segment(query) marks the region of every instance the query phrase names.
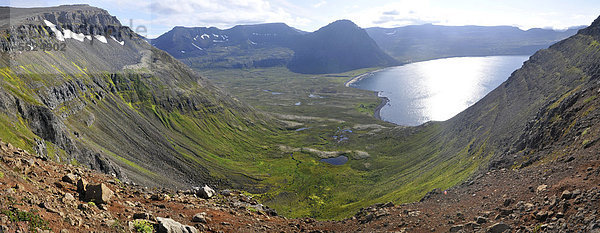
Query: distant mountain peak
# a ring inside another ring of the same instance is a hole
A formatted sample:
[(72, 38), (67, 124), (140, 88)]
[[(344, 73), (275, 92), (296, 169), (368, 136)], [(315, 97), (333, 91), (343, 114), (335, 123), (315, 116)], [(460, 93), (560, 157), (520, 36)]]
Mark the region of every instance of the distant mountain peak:
[(331, 23), (319, 29), (320, 30), (315, 31), (315, 33), (317, 33), (321, 31), (334, 30), (346, 29), (347, 30), (362, 30), (360, 27), (353, 22), (349, 20), (344, 20), (346, 19), (342, 20), (338, 20)]
[(315, 74), (324, 73), (338, 73), (361, 68), (393, 65), (397, 63), (394, 59), (381, 50), (365, 30), (359, 27), (350, 20), (338, 20), (312, 33), (308, 34), (292, 48), (295, 52), (294, 56), (287, 67), (294, 72)]
[(345, 19), (340, 19), (342, 20), (337, 20), (329, 24), (330, 25), (346, 25), (357, 26), (353, 21)]

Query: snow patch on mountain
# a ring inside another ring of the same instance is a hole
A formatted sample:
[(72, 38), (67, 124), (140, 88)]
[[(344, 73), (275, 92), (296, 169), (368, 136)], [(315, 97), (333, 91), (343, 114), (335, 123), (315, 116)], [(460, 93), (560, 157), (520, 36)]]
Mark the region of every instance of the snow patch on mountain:
[(191, 43), (193, 46), (200, 50), (204, 50), (202, 48), (193, 43)]
[(44, 24), (45, 22), (46, 26), (50, 27), (51, 30), (55, 33), (56, 37), (59, 41), (65, 41), (64, 37), (61, 31), (58, 30), (54, 24), (49, 21), (45, 20), (44, 19)]
[(124, 41), (120, 41), (115, 38), (114, 36), (110, 36), (111, 38), (112, 39), (121, 45), (124, 45)]
[[(82, 33), (76, 33), (72, 31), (69, 29), (64, 29), (62, 32), (58, 29), (57, 29), (56, 25), (51, 22), (47, 20), (44, 20), (45, 25), (49, 27), (56, 36), (56, 39), (60, 41), (65, 41), (65, 39), (74, 39), (83, 43), (85, 39), (92, 40), (92, 35), (86, 35)], [(103, 43), (108, 43), (106, 38), (104, 36), (100, 35), (94, 35), (93, 37)], [(121, 45), (124, 45), (125, 41), (118, 41), (114, 36), (110, 36), (112, 39)]]
[(107, 38), (101, 35), (94, 35), (94, 38), (99, 41), (106, 44), (107, 43), (108, 43), (107, 39), (105, 39)]

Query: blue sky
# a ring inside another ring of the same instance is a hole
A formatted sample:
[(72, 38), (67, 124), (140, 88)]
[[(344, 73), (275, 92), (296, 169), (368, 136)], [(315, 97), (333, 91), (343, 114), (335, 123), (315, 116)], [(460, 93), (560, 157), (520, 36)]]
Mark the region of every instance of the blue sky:
[(84, 0), (0, 0), (0, 6), (30, 7), (51, 6), (66, 4), (79, 4), (83, 3), (103, 8), (119, 18), (123, 24), (135, 28), (143, 26), (149, 30), (146, 36), (155, 37), (169, 30), (175, 26), (215, 26), (221, 28), (227, 28), (240, 24), (251, 24), (271, 22), (282, 22), (305, 31), (313, 31), (337, 19), (350, 19), (362, 27), (393, 27), (429, 23), (441, 25), (509, 25), (527, 29), (537, 27), (545, 28), (564, 29), (571, 26), (588, 25), (600, 15), (600, 1), (596, 0), (437, 0), (362, 0), (355, 1), (341, 0), (163, 0), (159, 1), (109, 0), (100, 1)]

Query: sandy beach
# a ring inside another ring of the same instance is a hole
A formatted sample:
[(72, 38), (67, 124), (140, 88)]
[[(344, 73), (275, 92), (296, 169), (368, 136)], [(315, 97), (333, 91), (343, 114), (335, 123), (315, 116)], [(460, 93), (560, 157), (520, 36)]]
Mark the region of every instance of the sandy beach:
[[(385, 97), (379, 97), (382, 101), (376, 108), (374, 111), (374, 117), (377, 119), (382, 120), (381, 117), (380, 113), (381, 109), (385, 106), (390, 102), (389, 98)], [(378, 94), (377, 91), (376, 93)]]
[(347, 87), (350, 87), (350, 85), (372, 75), (377, 72), (387, 69), (388, 68), (385, 68), (381, 69), (365, 73), (352, 78), (353, 79), (348, 80), (344, 85)]

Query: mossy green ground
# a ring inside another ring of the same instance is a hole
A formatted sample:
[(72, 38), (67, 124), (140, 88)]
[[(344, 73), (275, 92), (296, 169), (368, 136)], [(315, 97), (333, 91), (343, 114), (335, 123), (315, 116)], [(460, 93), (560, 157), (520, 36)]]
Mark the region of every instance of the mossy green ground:
[[(353, 77), (374, 69), (367, 69), (333, 75), (302, 75), (293, 73), (284, 68), (244, 70), (200, 70), (202, 74), (235, 96), (266, 112), (307, 117), (324, 118), (328, 120), (316, 120), (312, 118), (295, 118), (306, 129), (301, 131), (289, 130), (274, 137), (267, 142), (297, 147), (308, 147), (328, 151), (362, 150), (371, 154), (367, 159), (350, 159), (348, 163), (338, 166), (323, 163), (314, 155), (299, 152), (289, 153), (274, 150), (254, 165), (269, 175), (262, 182), (274, 188), (257, 196), (284, 215), (290, 217), (303, 217), (308, 216), (324, 219), (340, 219), (352, 215), (360, 208), (376, 203), (391, 201), (398, 203), (417, 201), (427, 192), (435, 188), (446, 189), (468, 178), (485, 159), (487, 154), (474, 159), (466, 152), (451, 158), (439, 158), (444, 151), (443, 140), (450, 140), (442, 136), (443, 127), (435, 123), (419, 129), (408, 137), (400, 136), (405, 129), (375, 119), (372, 115), (374, 109), (381, 101), (373, 92), (344, 87), (344, 83)], [(354, 127), (369, 124), (378, 124), (387, 128), (379, 132)], [(334, 138), (341, 129), (350, 129), (353, 133), (345, 133), (348, 139), (340, 142)]]
[[(320, 219), (339, 219), (349, 217), (361, 208), (375, 203), (393, 201), (397, 203), (416, 201), (433, 188), (448, 188), (467, 178), (490, 155), (484, 154), (473, 156), (472, 151), (483, 151), (482, 146), (461, 145), (457, 140), (446, 135), (444, 125), (437, 123), (415, 128), (405, 128), (374, 119), (372, 115), (380, 100), (373, 92), (344, 87), (344, 83), (353, 77), (376, 69), (363, 69), (340, 74), (318, 75), (302, 75), (293, 73), (284, 68), (237, 70), (200, 70), (203, 76), (210, 79), (235, 97), (266, 113), (272, 113), (286, 124), (253, 111), (226, 95), (210, 89), (211, 85), (193, 85), (199, 81), (175, 68), (163, 73), (159, 70), (151, 74), (133, 71), (126, 71), (114, 74), (88, 71), (89, 65), (66, 62), (60, 66), (52, 67), (54, 73), (38, 71), (45, 67), (26, 66), (17, 69), (19, 74), (7, 71), (2, 73), (5, 90), (33, 105), (39, 105), (39, 97), (32, 91), (42, 83), (47, 82), (57, 86), (74, 79), (104, 90), (105, 95), (100, 98), (94, 89), (79, 93), (77, 97), (58, 106), (53, 111), (57, 114), (67, 114), (64, 123), (69, 129), (82, 135), (77, 141), (110, 157), (133, 177), (154, 182), (158, 185), (170, 182), (161, 172), (163, 162), (175, 160), (171, 165), (194, 172), (192, 179), (202, 181), (209, 179), (226, 181), (231, 187), (248, 191), (286, 217), (314, 217)], [(28, 127), (27, 122), (7, 116), (0, 116), (0, 124), (5, 127), (0, 136), (5, 140), (31, 151), (37, 138)], [(355, 150), (369, 152), (369, 157), (355, 158), (351, 156), (347, 164), (336, 166), (324, 163), (314, 153), (292, 152), (280, 149), (282, 145), (292, 148), (310, 148), (325, 151), (342, 151)], [(186, 108), (170, 107), (189, 103), (187, 98), (196, 98), (201, 105)], [(67, 155), (49, 142), (49, 153), (61, 157)], [(68, 113), (76, 105), (85, 106), (80, 112)], [(179, 89), (177, 97), (170, 94), (171, 89)], [(465, 149), (455, 150), (447, 145), (458, 145)], [(163, 156), (162, 160), (149, 156), (157, 154)], [(166, 83), (177, 83), (175, 87), (168, 87)], [(87, 124), (89, 117), (94, 116), (94, 120)]]

